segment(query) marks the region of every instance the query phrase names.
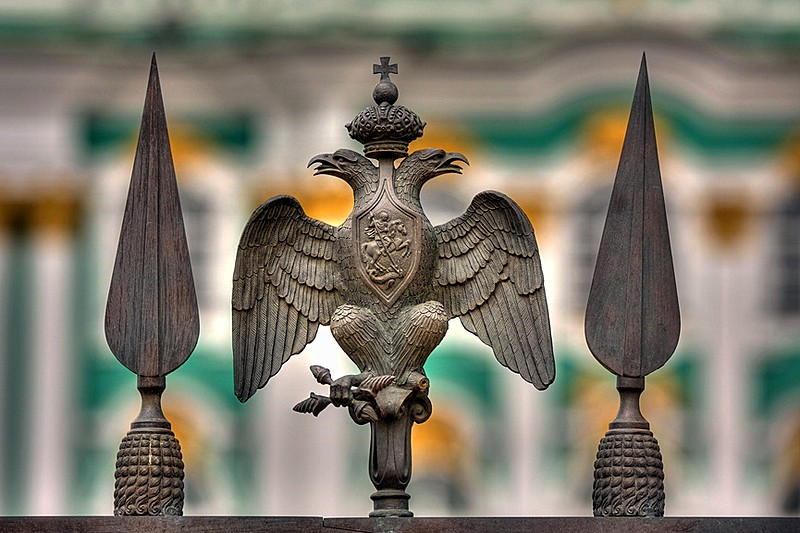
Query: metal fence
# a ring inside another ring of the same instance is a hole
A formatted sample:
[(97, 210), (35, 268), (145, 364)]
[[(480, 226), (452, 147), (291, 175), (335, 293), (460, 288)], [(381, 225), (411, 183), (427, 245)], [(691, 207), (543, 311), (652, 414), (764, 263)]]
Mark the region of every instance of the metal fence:
[(385, 58), (373, 70), (382, 77), (373, 91), (374, 103), (347, 125), (350, 135), (364, 145), (364, 155), (344, 149), (314, 157), (316, 173), (341, 177), (354, 189), (355, 203), (352, 215), (338, 228), (307, 217), (297, 201), (285, 195), (268, 200), (253, 213), (242, 234), (233, 281), (233, 340), (235, 393), (244, 403), (313, 339), (319, 325), (330, 325), (335, 338), (362, 373), (333, 379), (328, 368), (312, 366), (315, 381), (331, 388), (327, 396), (312, 393), (294, 409), (316, 416), (330, 405), (346, 408), (354, 422), (371, 426), (369, 473), (376, 490), (371, 518), (277, 517), (183, 517), (184, 466), (179, 443), (160, 407), (168, 376), (190, 357), (200, 333), (199, 314), (156, 63), (153, 55), (139, 137), (106, 310), (105, 337), (117, 360), (137, 375), (143, 406), (118, 449), (113, 517), (1, 518), (4, 531), (506, 531), (784, 531), (800, 529), (800, 518), (665, 518), (664, 472), (658, 443), (638, 405), (647, 375), (667, 363), (679, 340), (680, 318), (645, 57), (642, 61), (588, 300), (585, 325), (587, 343), (599, 363), (616, 376), (621, 408), (600, 443), (594, 465), (593, 518), (413, 518), (406, 489), (412, 473), (411, 429), (431, 415), (424, 361), (446, 333), (448, 319), (457, 318), (494, 351), (498, 362), (542, 390), (556, 378), (548, 311), (534, 228), (513, 200), (497, 192), (481, 192), (462, 216), (434, 228), (424, 215), (418, 193), (427, 179), (462, 171), (466, 156), (433, 148), (408, 153), (408, 143), (422, 135), (425, 124), (411, 110), (396, 104), (399, 92), (389, 76), (398, 69)]

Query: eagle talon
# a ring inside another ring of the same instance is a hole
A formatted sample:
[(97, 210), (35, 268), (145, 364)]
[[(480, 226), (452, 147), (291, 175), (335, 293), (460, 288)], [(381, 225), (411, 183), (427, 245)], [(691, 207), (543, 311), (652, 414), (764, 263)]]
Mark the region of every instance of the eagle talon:
[(358, 396), (361, 391), (360, 387), (370, 376), (369, 372), (356, 375), (346, 375), (330, 383), (330, 392), (333, 403), (337, 406), (347, 406), (353, 401), (354, 395)]
[(380, 416), (376, 408), (369, 401), (354, 400), (349, 407), (349, 412), (352, 419), (358, 424), (373, 423), (380, 420)]
[(362, 382), (356, 392), (357, 393), (362, 393), (358, 396), (367, 396), (373, 399), (382, 390), (391, 385), (396, 384), (397, 378), (392, 375), (384, 375), (380, 376), (369, 377)]

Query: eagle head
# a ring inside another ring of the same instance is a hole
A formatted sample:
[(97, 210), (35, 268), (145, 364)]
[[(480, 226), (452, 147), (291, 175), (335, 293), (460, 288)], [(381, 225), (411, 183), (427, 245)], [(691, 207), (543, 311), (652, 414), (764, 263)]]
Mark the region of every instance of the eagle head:
[(412, 153), (405, 159), (414, 166), (418, 173), (425, 181), (438, 176), (450, 173), (462, 174), (462, 167), (457, 164), (459, 162), (469, 164), (465, 156), (456, 152), (447, 152), (441, 149), (435, 148), (426, 148)]
[(308, 162), (308, 168), (317, 163), (314, 175), (328, 175), (337, 177), (350, 184), (352, 188), (356, 189), (377, 180), (377, 167), (366, 157), (352, 150), (346, 149), (339, 149), (333, 153), (317, 155)]
[(425, 182), (435, 177), (450, 173), (462, 174), (462, 167), (458, 165), (458, 161), (469, 164), (465, 156), (456, 152), (447, 152), (441, 149), (433, 148), (426, 148), (412, 153), (404, 159), (398, 167), (394, 185), (398, 191), (417, 197), (421, 188)]

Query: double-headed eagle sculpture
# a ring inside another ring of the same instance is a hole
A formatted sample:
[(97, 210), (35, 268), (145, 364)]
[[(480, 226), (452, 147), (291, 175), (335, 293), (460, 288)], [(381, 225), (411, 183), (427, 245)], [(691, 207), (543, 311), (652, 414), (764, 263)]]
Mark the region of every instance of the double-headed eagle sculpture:
[(449, 319), (459, 317), (464, 327), (490, 346), (499, 362), (541, 390), (554, 381), (555, 369), (548, 313), (539, 252), (531, 224), (517, 204), (502, 193), (488, 191), (477, 194), (464, 214), (445, 224), (434, 227), (423, 212), (419, 191), (428, 180), (449, 173), (461, 173), (464, 155), (430, 147), (408, 154), (408, 144), (421, 136), (425, 124), (409, 109), (395, 105), (399, 92), (388, 74), (398, 72), (386, 56), (373, 70), (382, 77), (372, 93), (375, 101), (346, 126), (351, 136), (364, 145), (364, 155), (345, 149), (312, 158), (308, 166), (316, 165), (315, 174), (339, 177), (353, 188), (354, 210), (338, 228), (307, 216), (296, 199), (287, 195), (271, 198), (254, 211), (244, 229), (236, 257), (232, 299), (235, 394), (244, 403), (314, 338), (320, 325), (329, 325), (333, 336), (361, 373), (332, 380), (329, 370), (315, 365), (311, 370), (318, 382), (331, 386), (329, 397), (314, 394), (294, 407), (296, 411), (318, 414), (330, 404), (347, 407), (354, 422), (371, 424), (370, 476), (375, 487), (373, 516), (410, 516), (406, 488), (411, 476), (410, 441), (411, 424), (425, 422), (432, 412), (423, 364), (445, 335)]

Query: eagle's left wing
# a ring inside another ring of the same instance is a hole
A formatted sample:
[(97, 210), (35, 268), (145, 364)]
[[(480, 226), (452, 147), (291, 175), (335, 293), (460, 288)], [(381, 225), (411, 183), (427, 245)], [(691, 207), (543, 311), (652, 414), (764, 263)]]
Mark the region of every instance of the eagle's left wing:
[(243, 403), (272, 378), (293, 354), (297, 354), (314, 339), (320, 324), (327, 325), (335, 308), (340, 304), (341, 296), (334, 285), (339, 266), (334, 252), (335, 227), (307, 216), (296, 199), (283, 194), (266, 201), (254, 211), (244, 229), (238, 248), (233, 279), (232, 301), (234, 373), (235, 393)]
[(505, 195), (491, 190), (477, 195), (463, 215), (445, 224), (435, 227), (439, 256), (435, 274), (438, 296), (450, 318), (460, 317), (463, 326), (492, 348), (499, 362), (541, 390), (554, 381), (555, 369), (549, 319), (539, 253), (532, 226), (518, 205)]

